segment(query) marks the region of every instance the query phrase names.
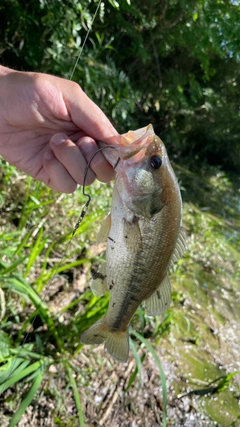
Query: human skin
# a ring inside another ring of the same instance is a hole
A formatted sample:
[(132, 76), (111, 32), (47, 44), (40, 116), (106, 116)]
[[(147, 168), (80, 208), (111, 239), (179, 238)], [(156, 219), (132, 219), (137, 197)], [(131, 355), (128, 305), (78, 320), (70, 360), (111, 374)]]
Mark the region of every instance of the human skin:
[[(57, 192), (73, 193), (78, 185), (83, 183), (86, 164), (98, 149), (96, 140), (100, 140), (117, 145), (119, 136), (117, 132), (103, 112), (83, 91), (78, 84), (68, 80), (46, 74), (16, 71), (0, 66), (0, 155), (10, 163), (34, 178), (41, 181)], [(92, 161), (87, 177), (86, 185), (90, 185), (96, 177), (99, 181), (108, 182), (114, 177), (114, 171), (102, 153), (98, 153)]]

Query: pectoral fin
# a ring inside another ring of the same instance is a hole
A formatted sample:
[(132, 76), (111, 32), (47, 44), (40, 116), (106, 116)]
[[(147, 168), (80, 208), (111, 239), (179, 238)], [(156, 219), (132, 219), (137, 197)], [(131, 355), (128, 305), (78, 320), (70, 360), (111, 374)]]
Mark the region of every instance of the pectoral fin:
[(93, 293), (97, 296), (101, 296), (108, 292), (109, 290), (107, 284), (106, 267), (106, 263), (103, 263), (97, 271), (93, 270), (91, 272), (92, 276), (92, 280), (90, 285)]
[(97, 243), (105, 242), (107, 239), (110, 231), (111, 225), (111, 214), (110, 212), (106, 218), (105, 218), (97, 235)]
[(137, 217), (133, 217), (132, 221), (131, 222), (125, 219), (124, 220), (123, 237), (127, 247), (134, 253), (135, 253), (139, 250), (142, 245), (142, 242), (141, 231), (139, 226)]
[(172, 268), (175, 263), (180, 259), (182, 258), (187, 245), (187, 238), (185, 229), (182, 227), (180, 227), (179, 233), (175, 248), (172, 256), (170, 262), (170, 268)]
[(145, 307), (146, 315), (153, 316), (159, 315), (164, 313), (169, 307), (171, 303), (171, 289), (170, 280), (168, 274), (166, 274), (165, 278), (164, 278), (159, 287), (145, 302)]

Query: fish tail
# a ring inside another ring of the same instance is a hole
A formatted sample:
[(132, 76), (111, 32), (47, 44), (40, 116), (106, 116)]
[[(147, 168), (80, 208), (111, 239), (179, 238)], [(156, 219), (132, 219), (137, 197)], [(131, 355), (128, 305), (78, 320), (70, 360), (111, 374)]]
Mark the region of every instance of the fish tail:
[(112, 331), (103, 319), (101, 319), (83, 333), (81, 337), (81, 342), (84, 344), (98, 344), (105, 343), (105, 347), (110, 355), (117, 360), (125, 363), (128, 359), (129, 353), (129, 333), (128, 328), (124, 331)]

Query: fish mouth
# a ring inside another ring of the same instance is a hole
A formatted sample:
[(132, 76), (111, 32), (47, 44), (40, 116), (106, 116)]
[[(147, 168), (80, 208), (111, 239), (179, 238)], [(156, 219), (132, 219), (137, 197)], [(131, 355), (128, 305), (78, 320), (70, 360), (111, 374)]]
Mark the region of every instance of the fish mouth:
[[(130, 131), (120, 136), (120, 142), (111, 144), (101, 141), (97, 141), (98, 146), (103, 149), (103, 154), (112, 166), (114, 167), (118, 161), (119, 157), (122, 160), (127, 160), (129, 164), (136, 163), (144, 159), (145, 150), (142, 152), (143, 149), (146, 149), (153, 140), (155, 136), (153, 127), (150, 123), (148, 126), (142, 128), (135, 131)], [(112, 150), (109, 149), (112, 148)]]

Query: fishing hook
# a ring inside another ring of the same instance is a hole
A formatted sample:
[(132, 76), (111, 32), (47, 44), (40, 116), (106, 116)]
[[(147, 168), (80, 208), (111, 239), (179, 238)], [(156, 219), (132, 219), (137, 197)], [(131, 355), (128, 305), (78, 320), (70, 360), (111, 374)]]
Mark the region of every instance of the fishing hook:
[[(72, 237), (73, 237), (80, 225), (82, 221), (86, 214), (88, 208), (91, 201), (91, 196), (85, 192), (86, 182), (87, 174), (91, 163), (95, 156), (100, 152), (106, 149), (112, 149), (117, 150), (117, 148), (109, 145), (110, 146), (103, 147), (98, 149), (92, 156), (88, 162), (86, 166), (84, 175), (83, 184), (83, 195), (88, 198), (88, 199), (83, 208), (79, 217), (72, 233)], [(120, 161), (120, 157), (119, 156), (113, 168), (115, 170)]]
[[(89, 27), (88, 31), (83, 42), (83, 44), (80, 50), (76, 61), (73, 68), (70, 78), (71, 81), (78, 63), (83, 51), (85, 45), (91, 31), (100, 6), (102, 1), (103, 0), (99, 0), (96, 10), (91, 23)], [(77, 224), (76, 225), (74, 230), (72, 234), (72, 236), (74, 235), (82, 220), (86, 213), (86, 211), (91, 199), (91, 197), (83, 191), (84, 195), (90, 198), (86, 204), (85, 207), (85, 212), (82, 216), (83, 210)], [(57, 268), (58, 268), (62, 266), (62, 259), (55, 267), (55, 272), (52, 276), (49, 283), (51, 284), (57, 273)], [(89, 165), (96, 154), (103, 149), (99, 149), (90, 160), (86, 168), (84, 180), (84, 185), (85, 187), (86, 178)], [(27, 332), (25, 338), (24, 336), (22, 347), (25, 344), (29, 335), (29, 332)], [(16, 356), (15, 360), (17, 361), (17, 359), (20, 355), (22, 351), (21, 346), (20, 349), (16, 354)], [(43, 299), (37, 308), (38, 311), (41, 308), (43, 304)], [(32, 324), (35, 320), (37, 316), (37, 314), (33, 316)], [(13, 360), (13, 365), (11, 371), (12, 372), (15, 370), (14, 362)], [(119, 162), (120, 158), (119, 158), (115, 166), (113, 167), (115, 168)], [(70, 242), (69, 240), (66, 250), (66, 252), (69, 246)], [(9, 378), (11, 374), (11, 373), (10, 373), (7, 378)], [(110, 147), (116, 149), (115, 147), (108, 146)], [(1, 295), (0, 293), (0, 297), (1, 299)], [(107, 148), (109, 147), (104, 147)]]

